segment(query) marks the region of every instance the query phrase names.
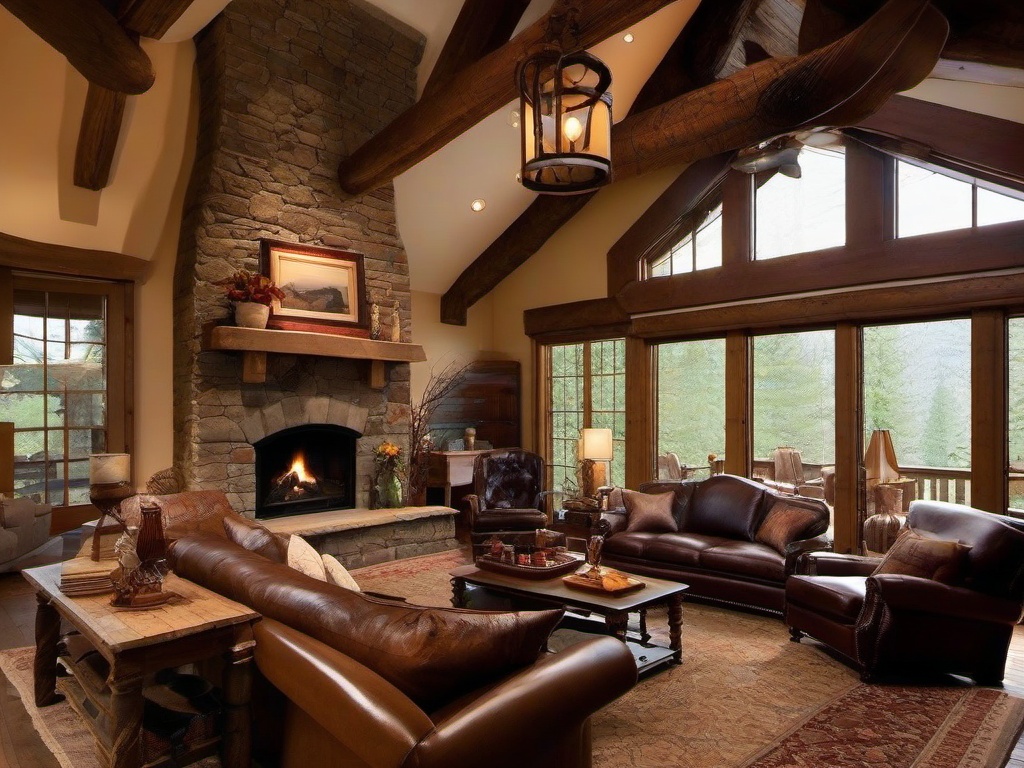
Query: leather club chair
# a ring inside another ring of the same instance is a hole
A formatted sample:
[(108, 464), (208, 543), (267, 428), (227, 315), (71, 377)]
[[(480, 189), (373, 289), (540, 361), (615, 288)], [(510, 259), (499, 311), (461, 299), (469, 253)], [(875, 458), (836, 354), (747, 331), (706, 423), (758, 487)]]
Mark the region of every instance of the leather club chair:
[(816, 552), (806, 555), (807, 575), (794, 575), (787, 580), (785, 619), (795, 642), (805, 634), (817, 639), (851, 660), (866, 682), (888, 674), (949, 673), (969, 677), (984, 685), (998, 685), (1002, 682), (1010, 638), (1024, 607), (1024, 533), (1006, 517), (951, 503), (919, 500), (911, 504), (907, 526), (925, 536), (968, 545), (959, 576), (952, 585), (925, 578), (889, 573), (872, 575), (882, 559)]
[(468, 496), (470, 530), (476, 540), (478, 534), (487, 534), (530, 531), (546, 527), (549, 518), (543, 510), (545, 469), (543, 459), (537, 454), (519, 449), (510, 449), (503, 452), (494, 452), (477, 456), (474, 465), (474, 493)]

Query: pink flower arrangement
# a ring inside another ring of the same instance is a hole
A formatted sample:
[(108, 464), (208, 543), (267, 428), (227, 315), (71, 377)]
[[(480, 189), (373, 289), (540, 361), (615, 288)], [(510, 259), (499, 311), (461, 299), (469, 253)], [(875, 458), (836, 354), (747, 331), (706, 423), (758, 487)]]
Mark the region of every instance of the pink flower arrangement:
[(215, 283), (225, 288), (225, 294), (229, 300), (239, 302), (252, 302), (270, 306), (274, 298), (279, 299), (285, 298), (286, 294), (279, 288), (266, 276), (252, 273), (246, 270), (240, 270), (230, 277)]

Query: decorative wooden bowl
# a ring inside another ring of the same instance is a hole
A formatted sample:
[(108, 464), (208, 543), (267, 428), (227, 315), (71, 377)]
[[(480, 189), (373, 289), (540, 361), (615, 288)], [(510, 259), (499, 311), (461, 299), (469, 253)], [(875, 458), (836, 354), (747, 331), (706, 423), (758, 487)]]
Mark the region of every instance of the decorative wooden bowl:
[(534, 579), (538, 580), (552, 578), (573, 572), (583, 564), (583, 560), (568, 554), (557, 554), (548, 558), (548, 566), (518, 565), (503, 562), (489, 554), (485, 554), (476, 558), (475, 563), (480, 569), (515, 577)]

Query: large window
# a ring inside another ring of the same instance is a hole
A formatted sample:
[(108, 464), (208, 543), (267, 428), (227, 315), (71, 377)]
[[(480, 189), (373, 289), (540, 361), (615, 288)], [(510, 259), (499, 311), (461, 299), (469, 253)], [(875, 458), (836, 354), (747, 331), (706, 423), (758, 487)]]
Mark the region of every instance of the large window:
[(821, 466), (834, 463), (835, 425), (835, 349), (834, 331), (828, 330), (756, 336), (753, 342), (753, 450), (755, 475), (761, 470), (766, 477), (774, 477), (774, 462), (778, 448), (791, 448), (800, 452), (804, 468), (804, 481), (819, 480)]
[[(88, 505), (88, 454), (126, 450), (124, 408), (124, 287), (107, 283), (15, 277), (13, 295), (13, 365), (0, 368), (0, 421), (14, 422), (14, 490), (17, 495), (31, 496), (60, 508)], [(119, 318), (114, 334), (118, 343), (112, 347), (111, 317)]]
[(709, 454), (723, 456), (725, 444), (725, 339), (709, 339), (659, 344), (657, 348), (657, 449), (659, 455), (675, 454), (680, 464), (691, 467), (707, 466)]
[(778, 173), (755, 191), (755, 257), (758, 261), (844, 245), (846, 241), (845, 206), (845, 156), (842, 152), (806, 147), (799, 154), (800, 178), (794, 178)]
[(1024, 317), (1014, 317), (1009, 320), (1008, 331), (1009, 361), (1008, 368), (1009, 389), (1008, 408), (1009, 507), (1024, 512)]
[(578, 442), (582, 428), (612, 428), (614, 457), (610, 465), (609, 481), (617, 485), (624, 484), (625, 446), (625, 342), (621, 339), (547, 347), (549, 364), (548, 454), (554, 488), (562, 490), (577, 483), (579, 462)]
[(709, 212), (667, 253), (651, 261), (649, 268), (649, 277), (657, 277), (687, 273), (722, 266), (722, 204), (720, 203)]
[(888, 429), (902, 474), (918, 481), (914, 496), (970, 503), (971, 431), (971, 329), (969, 319), (872, 326), (863, 328), (863, 404), (865, 446), (873, 429)]
[(987, 188), (977, 181), (963, 176), (953, 176), (951, 172), (941, 172), (900, 160), (895, 163), (897, 180), (897, 237), (906, 237), (1013, 221), (1024, 220), (1024, 201), (1020, 193), (991, 185)]

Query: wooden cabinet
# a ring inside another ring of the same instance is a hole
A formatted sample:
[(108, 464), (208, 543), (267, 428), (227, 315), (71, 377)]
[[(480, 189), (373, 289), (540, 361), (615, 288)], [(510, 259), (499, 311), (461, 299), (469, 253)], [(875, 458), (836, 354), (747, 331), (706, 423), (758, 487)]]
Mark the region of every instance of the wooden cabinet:
[(461, 438), (466, 427), (475, 427), (477, 441), (486, 441), (496, 448), (521, 446), (520, 399), (520, 365), (518, 361), (475, 361), (468, 366), (462, 381), (437, 408), (431, 420), (430, 430), (436, 441)]

